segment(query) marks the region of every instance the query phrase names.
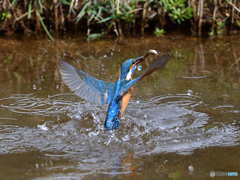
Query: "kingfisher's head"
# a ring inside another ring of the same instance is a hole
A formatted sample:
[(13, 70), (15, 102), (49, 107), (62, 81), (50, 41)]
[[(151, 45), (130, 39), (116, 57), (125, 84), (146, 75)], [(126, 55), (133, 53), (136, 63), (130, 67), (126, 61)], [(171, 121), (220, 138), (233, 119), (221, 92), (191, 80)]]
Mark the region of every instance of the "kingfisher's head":
[(138, 64), (146, 59), (149, 55), (153, 55), (157, 56), (157, 52), (154, 50), (149, 50), (144, 56), (140, 56), (140, 57), (134, 59), (130, 59), (125, 61), (122, 66), (121, 71), (120, 79), (123, 80), (130, 80), (133, 72), (135, 69), (137, 64)]

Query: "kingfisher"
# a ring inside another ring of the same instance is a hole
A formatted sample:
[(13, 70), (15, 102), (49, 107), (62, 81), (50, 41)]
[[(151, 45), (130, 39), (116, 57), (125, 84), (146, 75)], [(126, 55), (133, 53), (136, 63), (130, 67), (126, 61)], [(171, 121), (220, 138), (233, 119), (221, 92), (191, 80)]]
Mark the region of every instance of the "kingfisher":
[(137, 65), (151, 55), (158, 56), (157, 52), (154, 50), (149, 50), (145, 55), (137, 58), (133, 59), (126, 60), (123, 64), (121, 68), (121, 73), (117, 82), (113, 83), (97, 79), (72, 66), (66, 62), (60, 57), (58, 57), (58, 65), (62, 79), (69, 88), (77, 95), (86, 100), (101, 106), (108, 103), (108, 110), (105, 121), (104, 126), (107, 130), (113, 130), (119, 128), (119, 121), (122, 117), (133, 91), (133, 85), (146, 76), (159, 69), (165, 65), (168, 61), (170, 57), (165, 55), (158, 58), (152, 63), (142, 75), (135, 79), (132, 79), (132, 75)]

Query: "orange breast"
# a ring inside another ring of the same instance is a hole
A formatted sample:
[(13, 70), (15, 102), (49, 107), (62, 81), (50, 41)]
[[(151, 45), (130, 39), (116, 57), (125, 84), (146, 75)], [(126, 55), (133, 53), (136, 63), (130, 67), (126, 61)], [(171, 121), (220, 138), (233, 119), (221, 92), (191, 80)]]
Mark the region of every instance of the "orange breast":
[(122, 103), (121, 112), (119, 114), (119, 118), (121, 118), (125, 110), (129, 100), (133, 91), (133, 87), (131, 87), (128, 91), (123, 97), (122, 99)]

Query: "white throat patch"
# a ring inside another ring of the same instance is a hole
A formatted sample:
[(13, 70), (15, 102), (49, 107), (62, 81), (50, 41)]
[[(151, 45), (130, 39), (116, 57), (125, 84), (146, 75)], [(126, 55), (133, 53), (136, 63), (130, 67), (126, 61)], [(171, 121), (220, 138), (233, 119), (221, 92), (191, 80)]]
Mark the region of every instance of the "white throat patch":
[(132, 70), (130, 70), (127, 75), (126, 78), (126, 80), (130, 80), (132, 74)]

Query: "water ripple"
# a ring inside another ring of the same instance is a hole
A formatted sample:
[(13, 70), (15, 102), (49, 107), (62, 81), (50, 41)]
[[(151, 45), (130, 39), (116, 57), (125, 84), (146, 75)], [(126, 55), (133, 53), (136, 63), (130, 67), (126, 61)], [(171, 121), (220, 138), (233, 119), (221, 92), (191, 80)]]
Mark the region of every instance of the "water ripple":
[[(239, 127), (231, 123), (227, 123), (219, 122), (217, 118), (205, 112), (198, 111), (198, 108), (204, 105), (203, 100), (198, 96), (182, 94), (155, 97), (149, 100), (141, 100), (140, 104), (134, 99), (130, 101), (127, 109), (117, 131), (107, 132), (103, 126), (107, 106), (101, 107), (96, 106), (84, 101), (79, 102), (67, 100), (74, 95), (68, 94), (58, 95), (46, 98), (38, 98), (33, 95), (15, 95), (8, 98), (1, 99), (1, 111), (15, 115), (23, 114), (20, 119), (8, 117), (0, 117), (0, 131), (1, 135), (0, 140), (0, 154), (28, 151), (30, 149), (38, 149), (46, 154), (46, 156), (56, 157), (69, 157), (79, 159), (82, 163), (89, 164), (85, 168), (90, 170), (93, 163), (98, 162), (104, 166), (108, 166), (112, 163), (117, 164), (120, 158), (128, 153), (134, 151), (136, 156), (165, 152), (176, 152), (180, 154), (190, 154), (194, 149), (212, 146), (229, 146), (239, 144)], [(33, 126), (29, 125), (16, 125), (10, 122), (18, 121), (23, 122), (27, 115), (33, 122), (35, 117), (41, 117), (50, 116), (51, 120), (41, 122), (37, 121)], [(228, 110), (230, 106), (213, 106), (212, 109), (222, 108)], [(231, 107), (232, 111), (240, 111), (232, 107)], [(220, 115), (224, 116), (225, 113), (219, 111)]]

